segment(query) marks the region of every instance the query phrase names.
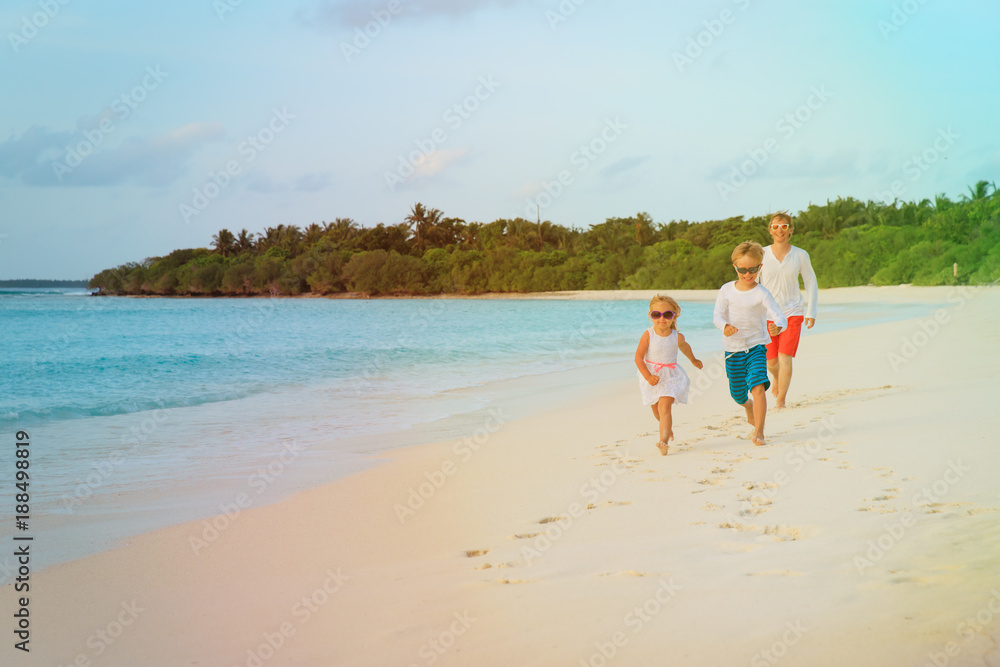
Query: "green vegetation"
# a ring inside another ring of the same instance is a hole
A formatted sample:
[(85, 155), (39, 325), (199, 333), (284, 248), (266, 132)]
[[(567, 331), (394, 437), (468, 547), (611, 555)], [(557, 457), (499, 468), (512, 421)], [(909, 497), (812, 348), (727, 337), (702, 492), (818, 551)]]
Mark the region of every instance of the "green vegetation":
[[(656, 225), (646, 212), (627, 218), (611, 218), (584, 231), (520, 218), (468, 223), (417, 203), (402, 223), (363, 228), (348, 218), (302, 228), (281, 224), (255, 236), (243, 229), (237, 236), (225, 228), (213, 237), (213, 248), (178, 249), (168, 255), (101, 271), (88, 284), (105, 294), (196, 295), (296, 295), (306, 293), (420, 294), (542, 291), (555, 290), (716, 288), (732, 278), (729, 255), (736, 243), (749, 239), (770, 243), (765, 216), (690, 223), (685, 220)], [(940, 194), (933, 201), (882, 203), (840, 197), (821, 206), (811, 205), (796, 216), (793, 243), (809, 252), (821, 287), (912, 283), (920, 285), (984, 284), (1000, 279), (1000, 197), (994, 185), (981, 180), (956, 202)]]

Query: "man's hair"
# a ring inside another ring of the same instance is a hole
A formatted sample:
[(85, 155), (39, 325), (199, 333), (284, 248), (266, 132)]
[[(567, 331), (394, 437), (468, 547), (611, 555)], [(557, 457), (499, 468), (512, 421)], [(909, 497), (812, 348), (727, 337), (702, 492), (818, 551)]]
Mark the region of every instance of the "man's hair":
[(787, 211), (778, 211), (770, 216), (770, 221), (778, 220), (779, 222), (787, 224), (792, 227), (792, 219)]
[(749, 256), (754, 262), (761, 262), (763, 259), (763, 249), (761, 245), (754, 241), (745, 241), (736, 246), (732, 253), (731, 258), (734, 264), (739, 259), (745, 256)]

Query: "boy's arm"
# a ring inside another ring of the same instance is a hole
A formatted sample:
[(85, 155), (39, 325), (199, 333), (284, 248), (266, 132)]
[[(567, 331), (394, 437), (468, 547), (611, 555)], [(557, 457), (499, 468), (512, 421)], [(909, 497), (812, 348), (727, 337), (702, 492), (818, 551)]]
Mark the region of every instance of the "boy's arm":
[(811, 262), (808, 253), (802, 249), (801, 254), (801, 263), (800, 270), (805, 288), (807, 301), (805, 311), (805, 318), (815, 320), (817, 312), (818, 294), (818, 285), (816, 276), (811, 266)]
[(728, 297), (725, 293), (725, 286), (720, 291), (717, 299), (713, 315), (713, 324), (723, 332), (724, 336), (731, 336), (739, 330), (725, 321), (728, 316)]
[(725, 320), (728, 310), (728, 300), (724, 288), (719, 291), (715, 305), (713, 315), (713, 323), (716, 328), (724, 331), (728, 324)]
[(678, 332), (678, 348), (691, 362), (696, 368), (700, 369), (703, 367), (703, 363), (694, 356), (690, 345), (686, 341), (683, 335)]
[(784, 330), (787, 326), (787, 319), (771, 293), (765, 289), (761, 301), (767, 313), (768, 319), (772, 321), (779, 330)]
[(641, 337), (635, 355), (635, 364), (640, 373), (645, 379), (649, 380), (651, 376), (645, 363), (644, 358), (648, 349), (649, 341), (649, 332), (645, 331)]

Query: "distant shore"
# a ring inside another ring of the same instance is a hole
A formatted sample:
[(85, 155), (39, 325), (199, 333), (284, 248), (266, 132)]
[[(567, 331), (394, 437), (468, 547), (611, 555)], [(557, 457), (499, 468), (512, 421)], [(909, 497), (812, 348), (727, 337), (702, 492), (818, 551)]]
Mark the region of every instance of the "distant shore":
[[(371, 295), (359, 292), (347, 292), (324, 295), (315, 293), (309, 293), (292, 296), (286, 295), (177, 295), (166, 296), (156, 295), (120, 295), (92, 294), (92, 296), (148, 299), (217, 299), (253, 299), (266, 298), (287, 299), (382, 300), (405, 299), (474, 299), (478, 300), (507, 299), (616, 301), (623, 300), (647, 300), (658, 294), (668, 294), (681, 301), (708, 302), (715, 300), (718, 290), (714, 289), (697, 290), (689, 289), (662, 289), (658, 290), (598, 290), (531, 292), (493, 292), (474, 294), (461, 294), (453, 293), (429, 295)], [(895, 303), (919, 301), (940, 298), (947, 301), (947, 295), (958, 290), (988, 290), (990, 286), (924, 286), (899, 285), (895, 286), (866, 286), (827, 288), (820, 289), (820, 303), (835, 304), (860, 303), (874, 303), (885, 300)]]

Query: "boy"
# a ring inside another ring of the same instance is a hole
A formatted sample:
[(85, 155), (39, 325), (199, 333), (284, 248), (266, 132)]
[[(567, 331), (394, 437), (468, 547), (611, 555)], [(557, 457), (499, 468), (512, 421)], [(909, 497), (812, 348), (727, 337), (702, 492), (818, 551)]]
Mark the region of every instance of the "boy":
[[(771, 386), (767, 376), (766, 347), (772, 335), (777, 336), (787, 325), (786, 317), (770, 293), (756, 281), (764, 257), (762, 247), (757, 242), (745, 241), (736, 247), (731, 256), (737, 279), (722, 286), (715, 305), (713, 320), (714, 325), (723, 332), (726, 367), (731, 397), (745, 408), (748, 421), (755, 429), (751, 439), (756, 446), (764, 445), (764, 425), (766, 413), (766, 390)], [(774, 323), (767, 325), (768, 319)]]
[[(786, 316), (788, 326), (779, 336), (773, 337), (767, 347), (767, 367), (774, 379), (772, 392), (776, 399), (776, 407), (784, 409), (792, 372), (792, 361), (796, 353), (803, 323), (809, 329), (815, 324), (818, 294), (817, 281), (807, 252), (789, 243), (794, 230), (791, 217), (784, 211), (773, 215), (769, 224), (769, 231), (774, 243), (765, 247), (760, 280), (760, 284), (772, 294)], [(799, 287), (799, 275), (802, 276), (807, 298), (803, 300)]]

